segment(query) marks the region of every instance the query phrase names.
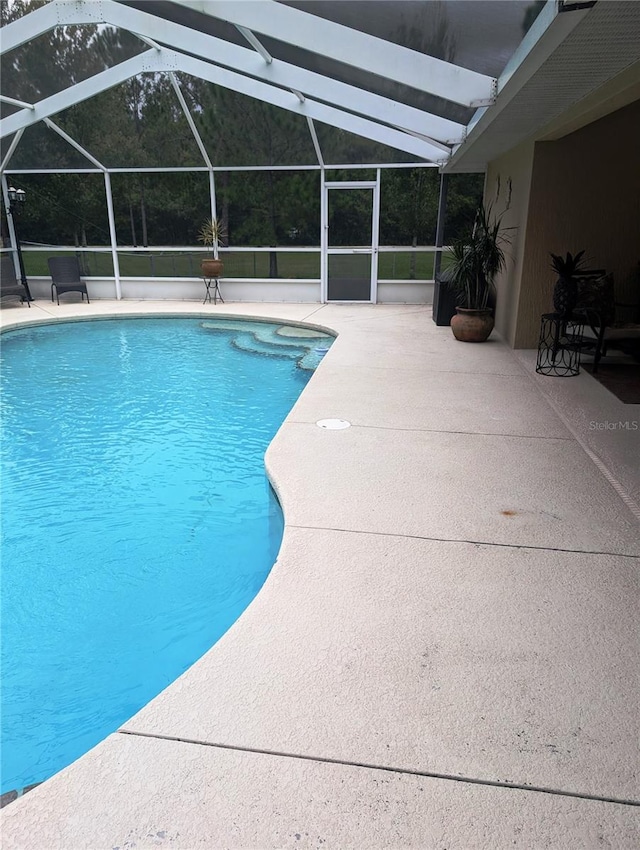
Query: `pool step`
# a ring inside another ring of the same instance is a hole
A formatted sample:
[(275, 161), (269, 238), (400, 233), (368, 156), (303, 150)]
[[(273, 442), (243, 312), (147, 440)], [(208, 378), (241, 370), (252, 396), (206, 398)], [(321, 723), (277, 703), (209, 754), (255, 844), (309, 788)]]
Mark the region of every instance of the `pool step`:
[(227, 320), (217, 319), (209, 321), (205, 320), (200, 323), (200, 327), (207, 330), (222, 331), (238, 331), (246, 333), (248, 321), (244, 320), (233, 320), (231, 319)]
[(297, 365), (301, 368), (310, 371), (314, 371), (317, 367), (322, 359), (323, 355), (318, 353), (314, 349), (310, 349), (299, 361)]
[(295, 326), (283, 325), (278, 328), (275, 332), (277, 336), (286, 338), (303, 339), (309, 342), (320, 340), (333, 340), (333, 336), (323, 331), (309, 328)]
[(252, 334), (260, 343), (264, 343), (283, 348), (292, 348), (304, 351), (308, 351), (319, 344), (317, 340), (305, 338), (284, 337), (279, 335), (273, 330), (267, 326), (263, 329), (252, 330)]
[(303, 329), (299, 337), (294, 336), (295, 328), (288, 326), (281, 326), (275, 330), (267, 324), (258, 327), (254, 325), (249, 331), (246, 320), (224, 320), (202, 321), (201, 326), (204, 330), (225, 331), (238, 331), (239, 333), (230, 340), (232, 346), (243, 351), (298, 361), (300, 368), (310, 371), (314, 371), (333, 341), (333, 337), (322, 332)]
[(231, 342), (232, 346), (236, 348), (247, 352), (272, 356), (293, 360), (298, 360), (305, 355), (306, 349), (299, 347), (273, 345), (267, 342), (256, 339), (255, 335), (251, 333), (243, 333), (237, 335)]

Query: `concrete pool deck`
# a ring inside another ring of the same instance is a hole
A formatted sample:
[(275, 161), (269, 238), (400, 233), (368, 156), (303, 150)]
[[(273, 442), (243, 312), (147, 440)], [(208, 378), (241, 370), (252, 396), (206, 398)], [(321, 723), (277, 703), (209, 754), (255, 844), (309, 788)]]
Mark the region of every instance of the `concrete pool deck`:
[[(640, 845), (639, 736), (640, 405), (623, 405), (586, 373), (565, 381), (535, 375), (533, 352), (513, 352), (496, 338), (480, 346), (456, 343), (449, 329), (434, 326), (429, 306), (269, 304), (198, 305), (184, 302), (101, 302), (2, 309), (3, 328), (17, 322), (127, 314), (242, 315), (318, 324), (340, 334), (266, 452), (267, 468), (284, 508), (286, 527), (279, 558), (262, 590), (230, 631), (176, 682), (82, 759), (2, 810), (4, 850), (79, 850), (83, 848), (439, 848), (634, 848)], [(347, 419), (353, 427), (335, 432), (315, 425), (323, 418)]]

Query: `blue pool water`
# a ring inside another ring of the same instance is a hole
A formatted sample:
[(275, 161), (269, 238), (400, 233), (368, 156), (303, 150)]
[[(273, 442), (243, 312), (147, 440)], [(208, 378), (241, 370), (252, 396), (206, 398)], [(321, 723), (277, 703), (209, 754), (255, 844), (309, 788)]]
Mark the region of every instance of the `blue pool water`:
[(2, 792), (46, 779), (112, 732), (202, 655), (232, 624), (258, 592), (276, 558), (283, 530), (282, 514), (264, 473), (264, 451), (307, 381), (329, 338), (295, 337), (296, 329), (241, 321), (221, 323), (173, 318), (83, 322), (15, 330), (2, 337), (2, 628)]

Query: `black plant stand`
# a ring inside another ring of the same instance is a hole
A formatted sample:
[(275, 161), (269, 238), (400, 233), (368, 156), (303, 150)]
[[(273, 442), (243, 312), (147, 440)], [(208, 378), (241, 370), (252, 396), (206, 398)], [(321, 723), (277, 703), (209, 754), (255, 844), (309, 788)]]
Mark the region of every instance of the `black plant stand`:
[(217, 305), (218, 301), (224, 304), (224, 300), (222, 297), (219, 286), (219, 278), (206, 278), (205, 276), (204, 281), (206, 289), (205, 297), (203, 303), (212, 303), (212, 294), (213, 296), (213, 303)]
[(557, 313), (542, 314), (536, 368), (537, 373), (550, 376), (565, 377), (578, 375), (580, 370), (580, 355), (582, 346), (584, 323), (582, 319), (574, 317), (567, 317)]

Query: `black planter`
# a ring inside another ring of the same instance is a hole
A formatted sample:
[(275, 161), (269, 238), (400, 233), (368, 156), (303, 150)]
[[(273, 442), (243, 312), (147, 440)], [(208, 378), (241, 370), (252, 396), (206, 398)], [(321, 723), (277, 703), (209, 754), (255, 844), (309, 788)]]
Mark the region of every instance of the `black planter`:
[(447, 269), (435, 277), (434, 287), (433, 306), (432, 317), (437, 326), (449, 326), (452, 318), (456, 313), (457, 300), (456, 295), (449, 286), (450, 273)]

